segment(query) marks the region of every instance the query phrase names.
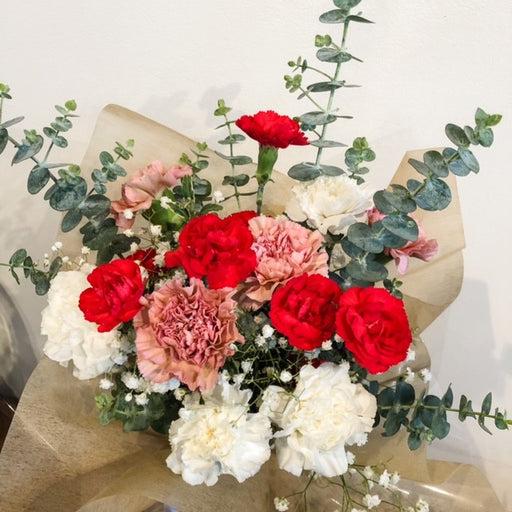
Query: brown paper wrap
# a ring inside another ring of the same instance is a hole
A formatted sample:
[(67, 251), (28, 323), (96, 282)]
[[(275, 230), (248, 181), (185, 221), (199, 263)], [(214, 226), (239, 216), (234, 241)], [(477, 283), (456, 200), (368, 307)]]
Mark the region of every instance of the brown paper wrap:
[[(190, 486), (166, 468), (165, 460), (170, 450), (166, 437), (148, 432), (124, 434), (120, 423), (99, 426), (93, 398), (98, 389), (97, 380), (79, 381), (72, 376), (71, 370), (43, 357), (26, 386), (0, 456), (0, 510), (50, 512), (59, 511), (138, 512), (163, 509), (157, 503), (166, 503), (180, 512), (210, 512), (221, 510), (271, 511), (273, 496), (282, 496), (302, 488), (299, 479), (276, 468), (274, 457), (252, 478), (240, 485), (233, 477), (223, 476), (214, 487)], [(484, 476), (474, 466), (426, 460), (425, 449), (409, 453), (403, 435), (384, 440), (375, 431), (367, 445), (357, 452), (358, 461), (387, 462), (402, 475), (401, 487), (403, 491), (429, 500), (432, 511), (498, 511), (503, 510)], [(428, 234), (438, 239), (441, 249), (436, 259), (428, 264), (413, 261), (404, 283), (405, 302), (411, 325), (421, 332), (455, 299), (461, 287), (464, 240), (455, 183), (452, 179), (453, 200), (449, 208), (441, 213), (421, 212), (419, 216)], [(190, 152), (195, 143), (178, 133), (119, 106), (109, 105), (102, 112), (82, 164), (84, 172), (94, 168), (100, 151), (111, 147), (116, 140), (136, 139), (134, 155), (126, 167), (129, 173), (158, 158), (169, 164), (176, 163), (183, 152)], [(291, 192), (291, 179), (277, 173), (264, 198), (268, 213), (280, 213)], [(230, 171), (229, 165), (210, 151), (210, 166), (207, 173), (215, 188)], [(327, 490), (319, 488), (312, 493), (312, 511), (333, 511), (337, 500)], [(404, 183), (414, 172), (407, 163), (408, 157), (420, 158), (422, 151), (407, 154), (392, 181)], [(430, 365), (428, 353), (420, 341), (416, 341), (419, 356), (412, 365), (413, 369)], [(80, 247), (80, 242), (73, 233), (62, 236), (66, 249)], [(245, 198), (243, 207), (252, 208), (251, 198)]]

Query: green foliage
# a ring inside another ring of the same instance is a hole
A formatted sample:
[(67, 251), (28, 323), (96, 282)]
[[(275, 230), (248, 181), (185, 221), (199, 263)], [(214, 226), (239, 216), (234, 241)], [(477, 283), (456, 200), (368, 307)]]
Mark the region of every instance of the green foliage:
[(148, 402), (143, 405), (137, 404), (133, 397), (133, 391), (127, 388), (121, 380), (120, 374), (115, 374), (115, 387), (111, 393), (101, 392), (95, 396), (95, 403), (99, 410), (99, 423), (104, 426), (114, 420), (122, 420), (124, 432), (145, 430), (150, 428), (161, 434), (167, 434), (172, 421), (178, 418), (178, 412), (181, 406), (172, 393), (168, 392), (164, 394), (152, 393), (147, 395)]
[(512, 424), (512, 420), (507, 420), (505, 413), (496, 408), (494, 414), (490, 414), (492, 402), (492, 396), (489, 392), (482, 401), (480, 411), (475, 412), (470, 401), (462, 394), (458, 408), (453, 408), (454, 395), (450, 385), (441, 397), (423, 392), (417, 397), (413, 386), (399, 379), (393, 387), (381, 387), (377, 381), (373, 381), (367, 384), (367, 390), (377, 397), (377, 414), (375, 422), (375, 427), (384, 418), (382, 435), (386, 437), (394, 435), (402, 428), (406, 429), (409, 434), (408, 439), (408, 445), (411, 450), (419, 449), (423, 441), (431, 442), (435, 439), (444, 439), (450, 431), (450, 424), (448, 420), (448, 413), (457, 414), (460, 421), (464, 421), (468, 416), (476, 419), (480, 427), (488, 433), (492, 434), (485, 424), (486, 419), (492, 419), (497, 429), (506, 430)]

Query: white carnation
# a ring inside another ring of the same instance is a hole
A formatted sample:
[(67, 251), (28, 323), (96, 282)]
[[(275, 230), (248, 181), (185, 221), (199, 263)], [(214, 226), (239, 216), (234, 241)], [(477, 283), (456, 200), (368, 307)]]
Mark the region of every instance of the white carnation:
[(117, 338), (117, 331), (98, 333), (97, 325), (86, 320), (78, 306), (80, 293), (90, 286), (87, 281), (87, 271), (91, 267), (86, 265), (79, 271), (67, 271), (58, 273), (53, 280), (48, 296), (48, 305), (42, 313), (41, 333), (47, 336), (47, 340), (43, 348), (44, 353), (51, 359), (65, 366), (71, 361), (74, 366), (73, 375), (79, 379), (90, 379), (109, 371), (115, 365), (114, 361), (120, 357), (120, 343)]
[(322, 176), (311, 182), (293, 187), (294, 197), (286, 208), (287, 214), (295, 221), (307, 220), (309, 224), (324, 234), (328, 231), (334, 234), (345, 233), (348, 227), (354, 222), (366, 222), (366, 212), (373, 207), (371, 197), (372, 193), (363, 185), (358, 185), (352, 178), (343, 175), (339, 176)]
[(299, 476), (303, 470), (311, 470), (323, 476), (331, 477), (345, 473), (349, 466), (344, 446), (361, 442), (367, 432), (371, 431), (376, 410), (376, 398), (366, 391), (362, 385), (352, 383), (348, 371), (348, 364), (336, 365), (332, 363), (325, 363), (316, 368), (309, 364), (301, 369), (296, 389), (292, 398), (286, 390), (276, 386), (269, 386), (263, 396), (263, 403), (259, 411), (266, 413), (281, 430), (275, 434), (277, 459), (279, 466), (295, 475)]
[(249, 390), (242, 391), (238, 386), (229, 384), (225, 375), (221, 375), (217, 384), (212, 390), (200, 394), (196, 392), (185, 397), (183, 407), (179, 410), (180, 418), (172, 423), (169, 434), (172, 452), (167, 459), (167, 465), (174, 473), (181, 474), (184, 480), (191, 485), (205, 484), (209, 486), (215, 484), (220, 474), (230, 474), (241, 482), (257, 473), (261, 467), (270, 457), (269, 441), (271, 437), (271, 427), (269, 419), (261, 413), (247, 413), (248, 405), (251, 395)]

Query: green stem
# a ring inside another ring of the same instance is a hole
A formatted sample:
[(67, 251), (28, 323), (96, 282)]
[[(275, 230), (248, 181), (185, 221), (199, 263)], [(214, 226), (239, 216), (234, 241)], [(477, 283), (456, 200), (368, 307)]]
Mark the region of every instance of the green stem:
[[(238, 209), (241, 210), (240, 194), (238, 190), (238, 185), (234, 182), (233, 185), (235, 191), (234, 195), (236, 198)], [(231, 124), (228, 119), (226, 114), (223, 115), (224, 119), (225, 119), (228, 132), (230, 138), (230, 140), (233, 135), (232, 129), (231, 128)], [(230, 149), (230, 156), (233, 157), (234, 155), (233, 147), (233, 143), (231, 141), (229, 145)], [(231, 161), (230, 163), (232, 171), (232, 176), (236, 175), (235, 174), (235, 166)]]
[[(327, 114), (331, 114), (336, 89), (330, 90), (327, 107), (324, 112)], [(344, 23), (343, 35), (342, 36), (341, 49), (345, 48), (346, 39), (348, 31), (348, 27), (349, 23)], [(315, 163), (316, 167), (320, 165), (323, 152), (323, 148), (319, 147), (317, 151), (317, 155)], [(338, 78), (341, 70), (341, 64), (339, 61), (336, 65), (335, 73), (331, 80), (335, 82)], [(329, 122), (328, 124), (323, 124), (320, 140), (324, 140), (327, 132)]]
[[(430, 410), (438, 410), (440, 406), (434, 406), (422, 405), (418, 400), (415, 404), (409, 405), (397, 405), (383, 406), (379, 407), (379, 410), (389, 410), (397, 408), (401, 410), (406, 410), (413, 409), (419, 406), (423, 409)], [(497, 415), (485, 414), (480, 411), (468, 411), (468, 416), (483, 417), (491, 419), (496, 419)], [(443, 408), (443, 410), (447, 412), (460, 413), (462, 409), (454, 408)], [(507, 425), (512, 425), (512, 419), (505, 421)]]

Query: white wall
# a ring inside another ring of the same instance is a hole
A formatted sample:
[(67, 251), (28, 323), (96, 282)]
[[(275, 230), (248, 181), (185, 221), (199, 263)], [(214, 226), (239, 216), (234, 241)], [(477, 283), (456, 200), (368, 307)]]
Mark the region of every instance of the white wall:
[[(512, 409), (512, 340), (510, 320), (512, 278), (509, 271), (510, 237), (509, 192), (512, 186), (508, 149), (512, 132), (512, 30), (512, 2), (506, 0), (362, 0), (361, 10), (377, 24), (352, 26), (348, 49), (366, 62), (345, 65), (346, 80), (364, 87), (343, 92), (342, 111), (356, 118), (338, 126), (338, 138), (350, 142), (354, 136), (366, 135), (378, 154), (371, 181), (377, 186), (385, 185), (406, 150), (446, 144), (442, 129), (447, 121), (470, 125), (476, 106), (505, 115), (501, 126), (497, 127), (495, 147), (477, 152), (483, 171), (459, 181), (467, 243), (465, 254), (465, 284), (457, 301), (424, 336), (433, 356), (434, 389), (445, 388), (451, 381), (456, 392), (464, 391), (478, 403), (488, 389), (493, 391), (497, 403)], [(305, 102), (298, 102), (283, 87), (282, 76), (289, 71), (285, 63), (300, 54), (314, 61), (313, 35), (331, 30), (317, 22), (318, 13), (333, 7), (329, 0), (240, 0), (150, 1), (122, 0), (74, 2), (67, 0), (22, 0), (2, 5), (2, 49), (0, 53), (0, 81), (10, 84), (16, 101), (7, 104), (4, 116), (27, 115), (27, 125), (40, 128), (53, 117), (53, 105), (74, 97), (78, 103), (81, 116), (71, 134), (72, 148), (68, 157), (80, 160), (100, 110), (106, 103), (117, 103), (160, 121), (193, 138), (214, 144), (218, 137), (211, 131), (217, 121), (210, 115), (219, 96), (235, 107), (235, 115), (270, 108), (295, 116), (310, 108)], [(26, 200), (24, 171), (9, 168), (9, 160), (3, 156), (0, 176), (1, 198), (0, 261), (6, 261), (15, 249), (26, 244), (41, 254), (52, 244), (57, 223), (55, 215), (48, 214), (40, 201)], [(500, 432), (491, 437), (471, 425), (454, 426), (451, 438), (431, 448), (433, 456), (471, 462), (484, 469), (501, 499), (512, 509), (512, 466), (507, 455), (512, 453), (512, 434)], [(29, 287), (17, 288), (3, 272), (0, 281), (9, 288), (23, 307), (38, 353), (41, 345), (37, 332), (38, 313), (44, 302), (33, 299)], [(294, 148), (280, 156), (279, 166), (282, 170), (302, 157)]]

